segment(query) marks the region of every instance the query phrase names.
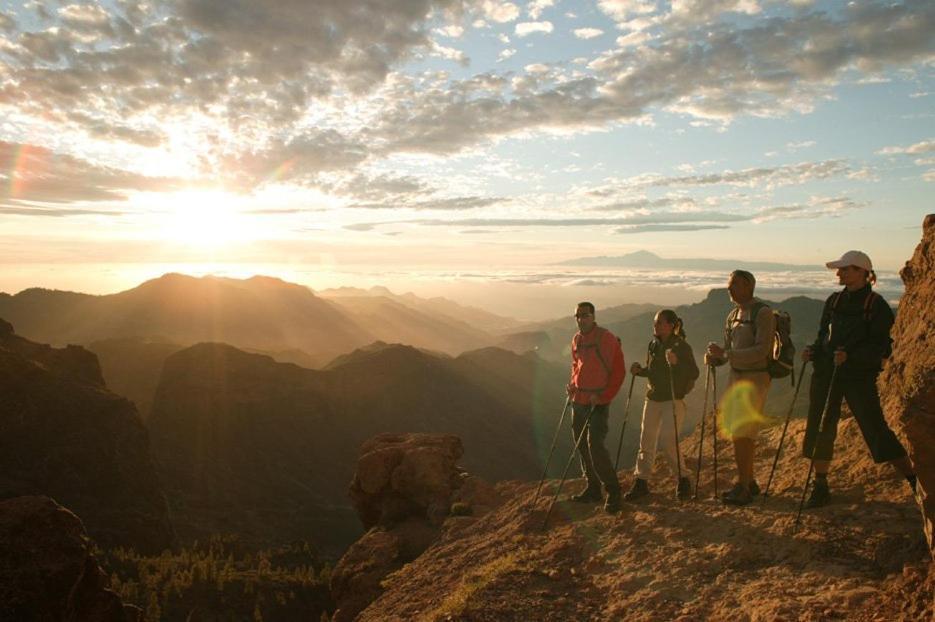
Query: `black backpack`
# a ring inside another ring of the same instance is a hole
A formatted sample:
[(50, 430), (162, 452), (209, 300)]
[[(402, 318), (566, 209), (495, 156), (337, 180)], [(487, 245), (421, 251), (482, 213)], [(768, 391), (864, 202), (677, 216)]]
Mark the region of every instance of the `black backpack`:
[[(790, 376), (793, 387), (795, 382), (794, 375), (792, 374), (796, 349), (791, 340), (791, 315), (785, 311), (771, 310), (774, 316), (775, 324), (774, 344), (769, 357), (766, 370), (772, 378), (782, 378)], [(761, 309), (769, 306), (762, 302), (756, 302), (751, 310), (750, 320), (739, 320), (740, 308), (736, 307), (728, 316), (725, 331), (725, 342), (730, 344), (730, 332), (735, 324), (751, 324), (755, 339), (756, 333), (756, 318)]]

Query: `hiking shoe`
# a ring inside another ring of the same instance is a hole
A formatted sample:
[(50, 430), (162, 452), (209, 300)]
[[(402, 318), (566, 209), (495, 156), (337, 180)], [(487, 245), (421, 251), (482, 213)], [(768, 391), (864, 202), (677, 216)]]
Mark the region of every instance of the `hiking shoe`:
[(633, 501), (646, 496), (650, 494), (650, 489), (649, 491), (647, 480), (640, 478), (636, 478), (633, 483), (631, 488), (623, 497), (628, 501)]
[(570, 500), (577, 503), (599, 503), (603, 498), (599, 488), (593, 487), (589, 485), (584, 491), (570, 497)]
[(723, 504), (742, 506), (752, 503), (753, 497), (748, 487), (738, 482), (737, 482), (730, 491), (727, 492), (722, 495), (722, 500)]
[(604, 511), (609, 514), (614, 514), (620, 512), (621, 508), (621, 493), (619, 489), (608, 492), (607, 500), (604, 505)]
[(816, 480), (813, 485), (811, 493), (806, 503), (806, 508), (815, 508), (822, 507), (828, 504), (831, 496), (829, 487), (826, 481), (824, 482)]
[(755, 497), (761, 494), (760, 488), (754, 479), (749, 486), (749, 490), (752, 497)]
[(678, 482), (676, 494), (678, 501), (686, 500), (690, 498), (692, 493), (692, 486), (689, 477), (681, 477)]

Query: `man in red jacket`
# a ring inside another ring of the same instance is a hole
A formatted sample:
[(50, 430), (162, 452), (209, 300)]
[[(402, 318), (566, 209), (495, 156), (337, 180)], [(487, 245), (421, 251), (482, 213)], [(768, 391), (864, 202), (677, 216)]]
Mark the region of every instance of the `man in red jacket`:
[(582, 472), (588, 483), (584, 491), (572, 497), (573, 502), (594, 503), (602, 501), (601, 482), (607, 495), (604, 507), (608, 513), (619, 512), (621, 504), (620, 485), (610, 457), (604, 443), (608, 430), (609, 405), (620, 389), (626, 373), (624, 359), (618, 338), (609, 331), (596, 325), (595, 308), (591, 302), (582, 302), (577, 305), (575, 316), (579, 330), (572, 340), (572, 357), (571, 378), (566, 390), (573, 401), (573, 415), (572, 424), (575, 441), (579, 438), (588, 421), (586, 444), (582, 439), (579, 449)]

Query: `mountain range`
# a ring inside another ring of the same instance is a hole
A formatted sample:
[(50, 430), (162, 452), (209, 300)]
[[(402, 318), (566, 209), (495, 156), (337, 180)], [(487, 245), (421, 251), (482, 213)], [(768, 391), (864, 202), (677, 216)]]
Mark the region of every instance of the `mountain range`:
[(638, 251), (618, 256), (600, 256), (576, 258), (557, 263), (556, 265), (567, 266), (618, 268), (628, 268), (662, 270), (706, 271), (721, 271), (727, 273), (741, 266), (745, 269), (756, 271), (808, 271), (823, 270), (823, 266), (769, 262), (727, 259), (680, 258), (664, 258), (648, 251)]

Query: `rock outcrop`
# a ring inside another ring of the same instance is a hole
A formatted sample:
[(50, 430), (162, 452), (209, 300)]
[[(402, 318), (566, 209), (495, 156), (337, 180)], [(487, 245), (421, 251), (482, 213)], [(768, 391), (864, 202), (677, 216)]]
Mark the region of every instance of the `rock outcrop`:
[[(348, 550), (332, 573), (331, 590), (337, 608), (333, 618), (334, 622), (351, 621), (383, 591), (382, 583), (388, 576), (419, 556), (439, 538), (452, 506), (461, 515), (481, 516), (501, 503), (499, 496), (488, 483), (465, 472), (456, 465), (464, 452), (459, 438), (450, 435), (410, 434), (400, 435), (383, 434), (363, 444), (350, 493), (361, 520), (370, 530)], [(449, 518), (459, 524), (476, 518)]]
[(150, 451), (148, 434), (131, 403), (104, 389), (99, 366), (94, 355), (79, 347), (57, 349), (20, 338), (5, 321), (0, 327), (0, 499), (39, 494), (51, 496), (81, 516), (91, 536), (102, 545), (120, 545), (155, 553), (172, 544), (173, 537), (165, 499), (160, 489)]
[(0, 501), (0, 620), (68, 620), (76, 622), (135, 622), (142, 619), (142, 612), (135, 607), (124, 605), (116, 594), (108, 589), (108, 579), (90, 552), (90, 544), (79, 518), (47, 497), (27, 496)]
[(922, 239), (913, 256), (900, 272), (905, 286), (905, 295), (901, 298), (895, 325), (891, 335), (894, 341), (893, 354), (886, 366), (879, 383), (884, 409), (888, 419), (901, 434), (917, 470), (919, 494), (925, 530), (930, 548), (935, 556), (935, 214), (930, 214), (924, 219)]

